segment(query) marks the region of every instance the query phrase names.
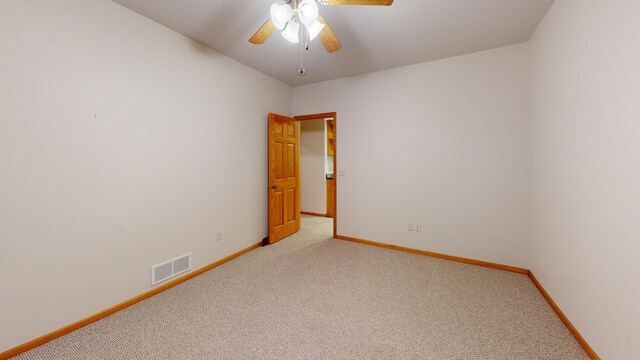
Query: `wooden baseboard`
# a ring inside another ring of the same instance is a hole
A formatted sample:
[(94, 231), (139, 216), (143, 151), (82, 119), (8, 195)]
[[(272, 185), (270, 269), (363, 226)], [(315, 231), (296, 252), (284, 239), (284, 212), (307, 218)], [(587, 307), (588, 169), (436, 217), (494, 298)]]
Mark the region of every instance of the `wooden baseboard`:
[(528, 274), (530, 270), (512, 266), (472, 259), (449, 255), (429, 251), (421, 250), (377, 242), (361, 239), (340, 235), (336, 235), (335, 239), (343, 240), (395, 250), (432, 257), (442, 259), (475, 265), (490, 268), (508, 271), (523, 274)]
[(301, 211), (301, 214), (304, 215), (314, 216), (321, 217), (331, 217), (326, 214), (317, 213), (311, 212)]
[[(0, 360), (5, 360), (18, 355), (78, 329), (155, 295), (203, 273), (261, 246), (262, 241), (229, 256), (160, 286), (133, 298), (74, 323), (6, 351), (0, 353)], [(535, 277), (531, 271), (526, 269), (488, 262), (404, 247), (339, 235), (336, 235), (336, 239), (348, 241), (432, 257), (485, 267), (519, 273), (528, 275), (532, 281), (555, 312), (591, 359), (600, 360), (600, 358), (568, 319)]]
[(459, 262), (473, 265), (502, 270), (528, 275), (531, 280), (535, 285), (543, 296), (583, 349), (590, 358), (596, 360), (600, 360), (600, 358), (564, 314), (538, 281), (530, 270), (522, 268), (499, 264), (472, 259), (454, 256), (438, 253), (382, 243), (340, 235), (336, 235), (335, 239), (343, 240), (390, 249), (437, 258)]
[(535, 285), (557, 315), (575, 338), (580, 345), (590, 358), (596, 360), (600, 360), (600, 358), (586, 341), (577, 330), (557, 305), (540, 283), (531, 271), (527, 272), (531, 280)]
[(240, 256), (262, 245), (261, 241), (233, 254), (169, 282), (159, 286), (149, 291), (93, 315), (23, 344), (0, 353), (0, 360), (4, 360), (18, 355), (78, 329), (112, 314), (144, 300), (168, 289)]

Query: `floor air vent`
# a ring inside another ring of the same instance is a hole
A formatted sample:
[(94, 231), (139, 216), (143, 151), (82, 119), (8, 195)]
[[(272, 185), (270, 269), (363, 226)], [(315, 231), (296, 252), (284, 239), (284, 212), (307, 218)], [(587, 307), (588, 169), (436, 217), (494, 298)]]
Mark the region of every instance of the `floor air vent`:
[(152, 286), (169, 279), (174, 277), (187, 271), (191, 269), (191, 260), (190, 253), (186, 254), (151, 267), (151, 284)]

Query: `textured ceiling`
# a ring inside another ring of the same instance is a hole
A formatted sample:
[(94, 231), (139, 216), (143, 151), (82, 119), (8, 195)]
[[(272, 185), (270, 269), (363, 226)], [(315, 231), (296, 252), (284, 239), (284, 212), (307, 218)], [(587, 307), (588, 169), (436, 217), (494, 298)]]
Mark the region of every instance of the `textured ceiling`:
[(112, 0), (136, 12), (187, 36), (259, 71), (294, 86), (470, 53), (527, 41), (552, 4), (554, 0), (396, 0), (391, 7), (365, 6), (320, 6), (321, 13), (344, 46), (338, 53), (328, 54), (317, 39), (311, 43), (309, 51), (304, 51), (304, 62), (309, 74), (300, 77), (296, 71), (300, 64), (300, 47), (285, 40), (276, 32), (262, 45), (249, 44), (248, 40), (269, 16), (270, 5), (275, 2), (281, 4), (283, 0)]

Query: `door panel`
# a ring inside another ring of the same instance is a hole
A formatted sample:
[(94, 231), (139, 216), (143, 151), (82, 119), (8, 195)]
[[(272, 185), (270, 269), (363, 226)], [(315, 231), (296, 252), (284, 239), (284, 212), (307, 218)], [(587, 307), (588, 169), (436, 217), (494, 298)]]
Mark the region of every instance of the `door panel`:
[[(282, 191), (275, 191), (274, 195), (275, 207), (277, 209), (284, 207), (284, 192)], [(282, 211), (278, 211), (274, 213), (273, 225), (277, 227), (281, 227), (284, 223), (283, 215), (284, 215)]]
[(284, 177), (288, 178), (292, 178), (296, 176), (296, 167), (297, 169), (296, 162), (296, 148), (297, 148), (296, 144), (288, 143), (287, 144), (286, 161), (286, 165), (285, 169), (286, 169)]
[(300, 229), (300, 203), (299, 172), (300, 150), (300, 124), (298, 120), (275, 114), (269, 114), (269, 219), (269, 243), (273, 243), (296, 232)]
[(285, 213), (287, 216), (287, 222), (295, 221), (295, 210), (296, 212), (295, 203), (295, 189), (288, 189), (285, 196), (287, 209), (286, 209)]
[(296, 135), (296, 125), (292, 124), (288, 124), (287, 129), (287, 136), (290, 137), (295, 137)]
[[(275, 166), (274, 173), (274, 179), (281, 179), (284, 177), (283, 168), (283, 162), (281, 161), (276, 161), (274, 165)], [(283, 157), (283, 144), (281, 143), (275, 143), (274, 146), (274, 159), (282, 159)]]

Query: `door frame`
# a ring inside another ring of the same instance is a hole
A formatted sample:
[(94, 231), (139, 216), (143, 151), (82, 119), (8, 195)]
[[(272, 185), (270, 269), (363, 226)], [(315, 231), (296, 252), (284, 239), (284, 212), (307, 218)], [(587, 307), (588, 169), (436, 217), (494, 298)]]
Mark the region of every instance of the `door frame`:
[(326, 113), (320, 113), (305, 115), (299, 115), (292, 117), (295, 119), (300, 121), (309, 120), (316, 120), (320, 119), (333, 118), (334, 122), (334, 145), (333, 168), (334, 179), (333, 206), (333, 237), (335, 238), (337, 235), (337, 224), (338, 214), (337, 210), (338, 176), (337, 166), (338, 146), (338, 129), (337, 112), (328, 112)]

